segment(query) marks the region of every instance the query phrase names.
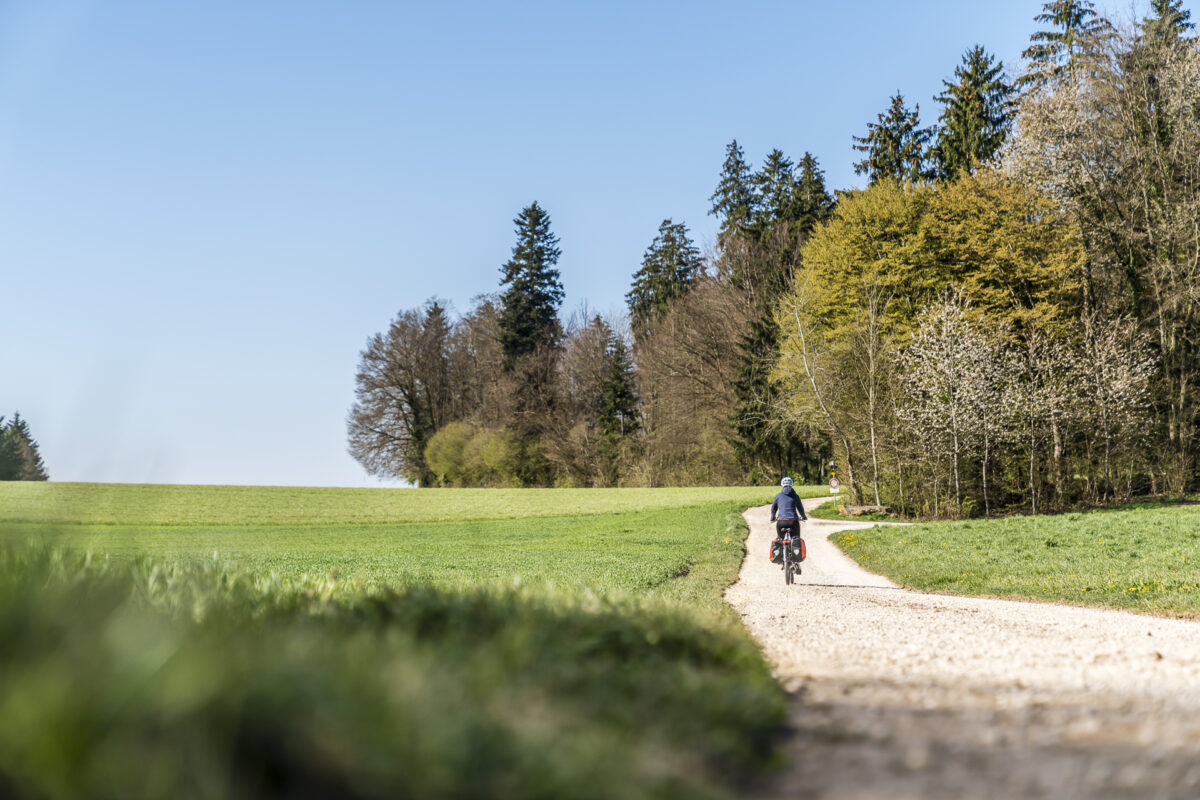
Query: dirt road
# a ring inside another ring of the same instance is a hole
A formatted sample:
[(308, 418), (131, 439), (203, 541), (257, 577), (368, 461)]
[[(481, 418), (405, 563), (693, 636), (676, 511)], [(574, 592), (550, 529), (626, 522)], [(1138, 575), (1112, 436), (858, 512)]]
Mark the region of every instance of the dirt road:
[(1200, 623), (1068, 606), (924, 594), (906, 590), (860, 568), (825, 538), (832, 532), (870, 524), (812, 521), (804, 527), (809, 556), (795, 585), (786, 587), (780, 569), (766, 558), (774, 531), (766, 506), (745, 512), (750, 528), (747, 559), (726, 596), (763, 647), (782, 683), (793, 692), (792, 734), (785, 749), (793, 767), (750, 795), (762, 798), (1200, 798)]

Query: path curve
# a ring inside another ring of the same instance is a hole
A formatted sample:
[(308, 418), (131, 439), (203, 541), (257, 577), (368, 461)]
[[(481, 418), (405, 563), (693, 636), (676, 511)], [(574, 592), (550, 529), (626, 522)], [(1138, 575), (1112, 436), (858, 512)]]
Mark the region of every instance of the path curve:
[[(726, 597), (763, 648), (782, 684), (793, 693), (792, 734), (785, 749), (793, 768), (751, 793), (753, 797), (823, 798), (1200, 798), (1200, 622), (1060, 605), (929, 594), (906, 590), (858, 566), (827, 539), (830, 533), (874, 524), (813, 520), (804, 526), (808, 557), (794, 586), (785, 586), (780, 568), (766, 556), (774, 531), (767, 506), (745, 512), (750, 527), (747, 558)], [(823, 500), (805, 501), (809, 509)]]

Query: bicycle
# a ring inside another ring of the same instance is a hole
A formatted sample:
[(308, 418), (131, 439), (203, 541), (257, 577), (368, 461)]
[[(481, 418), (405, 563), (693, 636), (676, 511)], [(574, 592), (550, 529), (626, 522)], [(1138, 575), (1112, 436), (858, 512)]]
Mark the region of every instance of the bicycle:
[[(799, 520), (794, 528), (790, 526), (786, 528), (783, 537), (775, 541), (781, 545), (781, 556), (780, 561), (786, 585), (793, 584), (795, 575), (802, 573), (800, 563), (806, 558), (806, 549), (802, 535)], [(795, 529), (795, 538), (791, 533)]]

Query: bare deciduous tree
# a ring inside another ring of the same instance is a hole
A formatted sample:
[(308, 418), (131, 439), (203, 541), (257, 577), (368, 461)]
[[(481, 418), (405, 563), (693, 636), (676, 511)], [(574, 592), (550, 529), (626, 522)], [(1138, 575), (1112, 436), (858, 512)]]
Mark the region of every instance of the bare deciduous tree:
[(356, 380), (356, 399), (348, 418), (349, 451), (371, 474), (405, 479), (421, 485), (430, 485), (434, 478), (425, 462), (424, 449), (436, 431), (454, 418), (455, 394), (448, 346), (451, 335), (451, 327), (444, 307), (431, 300), (424, 309), (401, 312), (393, 321), (386, 333), (373, 336), (362, 353)]
[(634, 355), (639, 370), (639, 390), (646, 416), (646, 470), (650, 483), (725, 483), (741, 481), (736, 455), (730, 439), (729, 414), (735, 403), (733, 385), (738, 373), (739, 361), (737, 344), (749, 321), (748, 310), (737, 288), (707, 276), (697, 279), (690, 291), (672, 304), (651, 335), (637, 345)]

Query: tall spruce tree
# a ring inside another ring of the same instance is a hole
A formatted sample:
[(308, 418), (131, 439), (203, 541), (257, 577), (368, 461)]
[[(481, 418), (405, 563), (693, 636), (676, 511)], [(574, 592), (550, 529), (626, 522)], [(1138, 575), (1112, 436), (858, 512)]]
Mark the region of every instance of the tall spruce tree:
[(49, 480), (37, 443), (33, 438), (27, 421), (21, 418), (19, 413), (15, 413), (9, 424), (3, 424), (3, 417), (0, 417), (0, 480), (41, 481)]
[(883, 178), (891, 177), (904, 181), (915, 182), (931, 177), (928, 161), (927, 145), (933, 134), (932, 127), (921, 128), (919, 121), (919, 104), (911, 111), (906, 108), (902, 94), (898, 92), (891, 100), (887, 111), (878, 115), (878, 122), (868, 124), (868, 134), (864, 137), (854, 137), (854, 149), (867, 154), (865, 158), (853, 166), (857, 174), (866, 174), (871, 185)]
[(722, 243), (730, 236), (747, 228), (752, 222), (758, 206), (758, 199), (755, 193), (749, 164), (745, 160), (744, 153), (735, 138), (726, 148), (726, 156), (718, 185), (710, 199), (713, 204), (709, 214), (716, 215), (720, 222), (719, 239)]
[(790, 285), (792, 264), (799, 246), (808, 234), (831, 214), (833, 201), (825, 187), (823, 173), (814, 157), (807, 151), (797, 168), (781, 151), (773, 150), (760, 170), (752, 175), (752, 183), (758, 189), (759, 205), (751, 226), (741, 233), (742, 246), (731, 254), (726, 254), (724, 271), (734, 283), (746, 292), (757, 307), (773, 309), (780, 292)]
[(824, 172), (820, 168), (817, 160), (811, 153), (806, 151), (798, 166), (799, 172), (795, 192), (795, 220), (800, 226), (805, 235), (810, 234), (814, 227), (831, 216), (834, 205), (834, 199), (827, 190), (824, 180)]
[(1191, 22), (1191, 12), (1182, 7), (1182, 0), (1151, 0), (1151, 15), (1142, 19), (1140, 26), (1140, 37), (1156, 41), (1173, 42), (1187, 37), (1188, 32), (1194, 28), (1195, 24)]
[(769, 153), (760, 170), (751, 176), (751, 185), (758, 200), (754, 215), (749, 227), (760, 238), (767, 234), (778, 223), (790, 220), (796, 216), (797, 208), (797, 184), (794, 165), (780, 150), (774, 149)]
[(658, 233), (644, 255), (641, 268), (635, 273), (632, 288), (626, 296), (635, 337), (640, 339), (665, 313), (670, 302), (686, 293), (696, 278), (703, 270), (703, 262), (699, 251), (689, 236), (685, 224), (666, 219), (660, 225)]
[(502, 267), (502, 286), (507, 287), (502, 295), (499, 323), (504, 369), (511, 372), (520, 360), (545, 345), (556, 346), (562, 333), (557, 314), (564, 295), (558, 270), (554, 268), (561, 253), (557, 237), (550, 230), (550, 216), (536, 201), (523, 210), (514, 221), (517, 240), (512, 256)]
[[(1195, 26), (1190, 20), (1190, 12), (1182, 8), (1180, 0), (1152, 0), (1151, 15), (1141, 20), (1128, 52), (1122, 53), (1120, 61), (1124, 75), (1143, 77), (1139, 88), (1128, 90), (1140, 92), (1143, 98), (1143, 111), (1148, 113), (1147, 122), (1139, 127), (1137, 134), (1140, 142), (1156, 141), (1151, 151), (1171, 152), (1171, 142), (1179, 132), (1170, 122), (1169, 105), (1163, 91), (1161, 77), (1181, 44), (1191, 40), (1187, 33)], [(1162, 181), (1169, 182), (1179, 180), (1166, 169), (1159, 169), (1151, 172), (1152, 177), (1147, 192), (1148, 197), (1160, 198), (1168, 188)]]
[(1011, 127), (1013, 113), (1012, 88), (1004, 79), (1003, 64), (987, 53), (982, 46), (976, 45), (964, 54), (961, 65), (956, 67), (953, 81), (943, 80), (945, 90), (937, 98), (943, 105), (938, 140), (933, 150), (938, 176), (951, 181), (962, 172), (973, 173), (978, 166), (988, 161), (1001, 147)]
[(5, 421), (5, 417), (0, 414), (0, 481), (7, 481), (16, 480), (20, 470), (20, 457), (15, 445), (15, 440), (9, 436), (9, 426)]
[(609, 367), (607, 377), (603, 385), (602, 403), (597, 426), (606, 436), (623, 437), (636, 432), (640, 427), (635, 371), (625, 340), (609, 327), (607, 334), (607, 341), (605, 351)]
[(607, 373), (602, 383), (599, 412), (596, 422), (600, 435), (597, 458), (602, 485), (616, 485), (620, 478), (622, 457), (629, 454), (634, 435), (640, 427), (634, 370), (624, 338), (605, 325), (605, 359), (607, 363)]
[(786, 437), (781, 442), (772, 423), (780, 415), (776, 405), (776, 394), (768, 379), (779, 349), (779, 329), (773, 318), (764, 314), (751, 321), (750, 328), (739, 343), (741, 354), (737, 379), (734, 383), (734, 390), (737, 401), (733, 414), (734, 446), (744, 466), (752, 472), (760, 470), (765, 466), (773, 467), (775, 472), (786, 468), (782, 451), (786, 449)]
[(1030, 37), (1031, 45), (1021, 53), (1028, 66), (1028, 71), (1017, 79), (1015, 87), (1022, 91), (1035, 89), (1048, 83), (1060, 80), (1078, 66), (1087, 53), (1091, 42), (1112, 32), (1111, 22), (1096, 13), (1092, 0), (1053, 0), (1044, 4), (1042, 12), (1034, 20), (1054, 27), (1036, 32)]

